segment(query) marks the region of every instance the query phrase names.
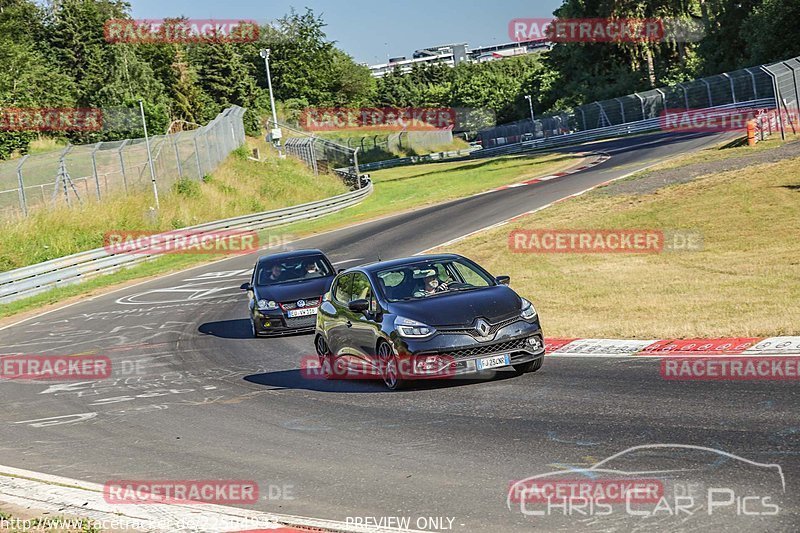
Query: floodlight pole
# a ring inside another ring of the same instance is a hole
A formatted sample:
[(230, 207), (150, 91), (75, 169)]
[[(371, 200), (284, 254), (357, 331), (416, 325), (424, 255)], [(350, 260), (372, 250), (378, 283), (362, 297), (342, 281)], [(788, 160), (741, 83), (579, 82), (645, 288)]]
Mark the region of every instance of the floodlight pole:
[[(280, 155), (282, 155), (282, 150), (280, 142), (281, 134), (278, 125), (276, 110), (271, 79), (271, 74), (269, 64), (270, 49), (262, 49), (260, 52), (260, 56), (265, 59), (266, 74), (268, 85), (270, 100), (273, 123), (273, 127), (271, 130), (272, 137), (278, 149)], [(277, 132), (277, 138), (273, 133)]]
[(154, 167), (149, 140), (143, 106), (143, 101), (139, 100), (140, 111), (143, 125), (147, 152), (152, 185), (153, 189), (156, 209), (159, 209), (159, 200)]

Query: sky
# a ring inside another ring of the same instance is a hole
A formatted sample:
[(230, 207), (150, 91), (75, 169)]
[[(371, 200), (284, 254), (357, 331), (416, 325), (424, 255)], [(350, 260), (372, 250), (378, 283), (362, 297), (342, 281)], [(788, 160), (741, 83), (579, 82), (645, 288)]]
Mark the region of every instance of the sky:
[(514, 18), (549, 18), (562, 0), (414, 0), (398, 1), (374, 0), (127, 0), (132, 4), (132, 17), (157, 19), (180, 16), (198, 19), (253, 19), (261, 23), (279, 18), (290, 11), (291, 7), (303, 12), (306, 6), (322, 16), (327, 25), (326, 31), (328, 38), (337, 42), (339, 47), (359, 61), (371, 64), (386, 62), (387, 57), (411, 56), (414, 50), (441, 44), (466, 42), (472, 47), (510, 42), (507, 23)]

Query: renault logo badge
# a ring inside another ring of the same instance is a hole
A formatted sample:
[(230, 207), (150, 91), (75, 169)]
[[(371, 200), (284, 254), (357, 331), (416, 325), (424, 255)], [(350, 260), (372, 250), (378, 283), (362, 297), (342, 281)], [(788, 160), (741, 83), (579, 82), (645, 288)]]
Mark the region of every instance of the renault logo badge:
[(481, 318), (476, 321), (475, 326), (476, 331), (479, 333), (481, 337), (487, 337), (490, 331), (490, 326), (488, 322)]

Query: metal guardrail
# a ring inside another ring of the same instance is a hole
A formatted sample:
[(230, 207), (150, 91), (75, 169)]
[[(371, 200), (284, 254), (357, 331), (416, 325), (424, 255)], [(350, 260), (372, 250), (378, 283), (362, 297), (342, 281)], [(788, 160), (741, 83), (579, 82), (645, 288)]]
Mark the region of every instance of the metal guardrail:
[[(377, 170), (419, 163), (489, 157), (514, 154), (531, 151), (542, 150), (594, 141), (627, 135), (633, 135), (661, 130), (663, 121), (661, 117), (653, 118), (595, 129), (502, 145), (489, 148), (464, 150), (431, 154), (424, 156), (402, 158), (358, 165), (361, 170)], [(773, 97), (712, 107), (706, 111), (722, 111), (734, 109), (774, 109), (776, 104)]]
[[(512, 154), (529, 151), (539, 150), (605, 139), (619, 136), (646, 133), (661, 130), (663, 119), (659, 117), (601, 128), (522, 142), (478, 150), (471, 157), (486, 157)], [(775, 109), (775, 102), (773, 98), (761, 99), (707, 108), (708, 111), (721, 111), (733, 109)]]
[[(150, 254), (136, 253), (110, 254), (103, 247), (6, 272), (0, 274), (0, 303), (5, 304), (38, 294), (53, 288), (76, 283), (159, 257), (164, 254)], [(191, 231), (197, 235), (222, 230), (257, 230), (303, 220), (308, 220), (339, 211), (360, 202), (373, 192), (373, 185), (368, 181), (365, 187), (326, 199), (281, 209), (246, 215), (184, 228), (180, 231)], [(166, 232), (167, 237), (175, 232)]]
[(433, 162), (448, 159), (468, 157), (473, 152), (481, 149), (471, 148), (459, 150), (433, 153), (420, 156), (413, 156), (369, 163), (359, 163), (359, 170), (377, 170), (419, 163)]

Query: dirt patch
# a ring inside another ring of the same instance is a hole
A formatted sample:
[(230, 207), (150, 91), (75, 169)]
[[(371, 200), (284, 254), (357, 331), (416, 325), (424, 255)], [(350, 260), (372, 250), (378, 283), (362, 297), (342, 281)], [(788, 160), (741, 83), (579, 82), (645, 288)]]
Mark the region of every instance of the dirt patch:
[(687, 183), (702, 176), (743, 169), (754, 165), (777, 162), (786, 159), (800, 157), (800, 142), (791, 142), (772, 149), (742, 156), (731, 157), (719, 160), (694, 163), (676, 168), (648, 171), (643, 174), (639, 178), (615, 182), (598, 190), (598, 194), (617, 195), (635, 195), (650, 194), (663, 187), (676, 184)]

